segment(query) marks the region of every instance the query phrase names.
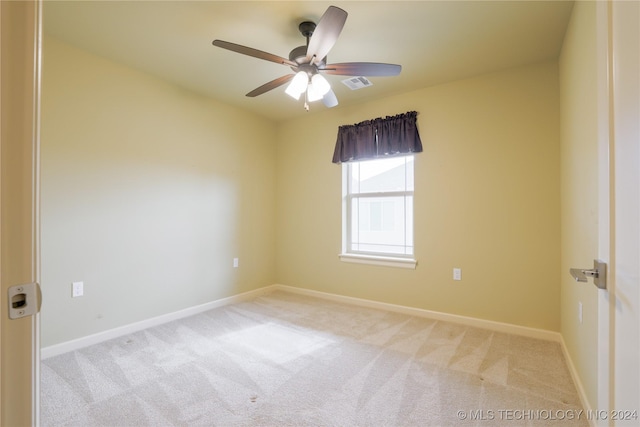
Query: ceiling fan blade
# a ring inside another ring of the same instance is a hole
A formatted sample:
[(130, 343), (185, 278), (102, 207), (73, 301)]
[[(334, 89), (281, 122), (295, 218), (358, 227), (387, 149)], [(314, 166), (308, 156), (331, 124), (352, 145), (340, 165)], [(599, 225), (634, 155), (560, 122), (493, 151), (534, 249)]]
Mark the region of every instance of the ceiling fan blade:
[(324, 68), (318, 69), (323, 73), (335, 75), (356, 76), (395, 76), (401, 73), (401, 65), (381, 63), (357, 62), (352, 62), (350, 63), (345, 63), (327, 64)]
[(338, 101), (336, 96), (334, 92), (330, 89), (324, 96), (322, 100), (324, 105), (328, 108), (330, 108), (334, 107), (338, 105)]
[(289, 74), (291, 75), (286, 75), (273, 80), (261, 86), (246, 94), (247, 97), (255, 97), (280, 86), (292, 80), (295, 74)]
[(215, 46), (219, 47), (239, 53), (246, 55), (280, 64), (284, 64), (292, 66), (298, 66), (298, 64), (288, 59), (272, 54), (255, 49), (233, 43), (220, 40), (215, 40), (211, 43)]
[(330, 6), (320, 19), (309, 41), (307, 51), (307, 60), (311, 60), (314, 55), (318, 61), (326, 57), (328, 53), (334, 45), (344, 26), (347, 16), (347, 12), (335, 6)]

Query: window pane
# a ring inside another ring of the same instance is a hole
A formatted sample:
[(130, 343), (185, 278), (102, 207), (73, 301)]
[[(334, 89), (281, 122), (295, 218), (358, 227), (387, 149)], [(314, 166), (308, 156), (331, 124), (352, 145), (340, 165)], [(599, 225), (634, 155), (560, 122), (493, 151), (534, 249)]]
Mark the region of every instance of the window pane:
[(351, 250), (358, 251), (377, 252), (395, 254), (412, 254), (412, 249), (406, 250), (408, 231), (404, 225), (409, 214), (407, 209), (409, 205), (407, 201), (410, 197), (399, 196), (397, 197), (354, 197), (352, 201), (352, 221)]
[(413, 196), (406, 196), (406, 209), (405, 232), (405, 236), (407, 248), (407, 254), (413, 254), (413, 234), (414, 236), (413, 229)]
[(349, 193), (360, 193), (360, 163), (348, 163), (349, 177)]
[[(348, 236), (345, 236), (347, 252), (408, 256), (413, 255), (413, 200), (414, 160), (413, 156), (402, 156), (346, 164), (347, 193), (346, 216)], [(390, 193), (387, 197), (383, 193)]]
[[(411, 178), (411, 186), (413, 179), (413, 156), (406, 157), (397, 157), (373, 160), (360, 162), (352, 166), (352, 175), (354, 182), (351, 188), (352, 193), (405, 191), (406, 187), (407, 179)], [(411, 164), (410, 171), (405, 167)]]
[[(359, 236), (361, 225), (360, 217), (360, 213), (358, 199), (353, 199), (351, 203), (351, 242), (356, 244), (360, 241)], [(357, 248), (351, 248), (354, 250), (358, 250)], [(369, 227), (365, 224), (365, 228)]]
[(370, 231), (382, 231), (382, 203), (376, 201), (369, 203), (370, 209), (369, 207), (370, 219)]
[(381, 231), (387, 231), (392, 230), (396, 227), (395, 206), (394, 201), (384, 201), (382, 205), (382, 210)]
[(407, 186), (406, 190), (409, 191), (414, 191), (414, 158), (415, 157), (411, 156), (410, 157), (406, 157), (406, 180)]

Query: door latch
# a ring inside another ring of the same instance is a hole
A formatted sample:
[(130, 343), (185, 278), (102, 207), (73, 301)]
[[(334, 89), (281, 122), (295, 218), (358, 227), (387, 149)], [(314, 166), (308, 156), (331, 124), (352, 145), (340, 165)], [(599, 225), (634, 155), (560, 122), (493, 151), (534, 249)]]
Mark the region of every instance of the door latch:
[(17, 319), (33, 315), (39, 312), (41, 304), (41, 291), (38, 283), (31, 283), (27, 284), (13, 286), (8, 288), (9, 319)]
[(606, 263), (598, 260), (594, 260), (594, 269), (583, 269), (571, 268), (570, 271), (571, 276), (578, 282), (586, 282), (588, 281), (587, 277), (592, 277), (595, 285), (600, 289), (606, 289)]

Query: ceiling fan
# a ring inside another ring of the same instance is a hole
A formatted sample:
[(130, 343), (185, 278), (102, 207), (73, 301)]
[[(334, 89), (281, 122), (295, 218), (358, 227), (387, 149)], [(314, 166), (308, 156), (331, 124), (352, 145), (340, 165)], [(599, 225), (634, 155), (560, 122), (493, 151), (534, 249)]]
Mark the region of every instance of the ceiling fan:
[(321, 74), (352, 76), (394, 76), (399, 74), (402, 66), (394, 64), (363, 62), (355, 62), (327, 64), (327, 55), (336, 42), (346, 22), (347, 12), (335, 6), (330, 6), (321, 17), (317, 25), (308, 21), (302, 22), (299, 26), (299, 31), (307, 40), (306, 46), (300, 46), (293, 49), (290, 53), (288, 59), (259, 50), (217, 39), (213, 41), (213, 45), (219, 47), (256, 58), (289, 66), (294, 73), (283, 76), (266, 83), (245, 95), (249, 97), (255, 97), (285, 84), (289, 83), (285, 92), (297, 100), (304, 94), (305, 98), (304, 109), (309, 110), (309, 102), (322, 100), (325, 106), (330, 108), (338, 105), (338, 101), (329, 83)]

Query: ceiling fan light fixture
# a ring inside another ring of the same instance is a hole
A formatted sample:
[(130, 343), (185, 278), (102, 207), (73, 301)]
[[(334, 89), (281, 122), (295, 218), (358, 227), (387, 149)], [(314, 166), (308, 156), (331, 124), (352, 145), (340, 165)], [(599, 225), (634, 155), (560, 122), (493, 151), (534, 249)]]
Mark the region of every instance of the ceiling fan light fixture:
[(320, 93), (323, 97), (326, 93), (328, 93), (331, 88), (331, 87), (328, 81), (323, 76), (319, 74), (314, 74), (311, 80), (311, 81), (316, 91)]
[(310, 83), (307, 88), (307, 98), (308, 102), (314, 102), (322, 99), (324, 94), (322, 94), (318, 88), (312, 83)]
[[(318, 73), (323, 72), (328, 74), (357, 77), (349, 81), (361, 81), (366, 86), (372, 85), (366, 78), (356, 76), (394, 76), (399, 74), (402, 66), (394, 64), (367, 62), (351, 62), (327, 64), (327, 55), (336, 42), (346, 22), (347, 12), (336, 6), (329, 6), (317, 24), (310, 21), (305, 21), (299, 25), (300, 32), (307, 40), (306, 46), (298, 46), (291, 51), (288, 59), (280, 56), (241, 45), (217, 39), (213, 41), (213, 45), (225, 49), (241, 54), (290, 67), (296, 73), (286, 75), (270, 81), (246, 94), (249, 97), (254, 97), (289, 83), (285, 91), (288, 95), (297, 100), (305, 93), (304, 108), (309, 111), (308, 102), (322, 100), (324, 105), (329, 108), (338, 105), (337, 97), (328, 81)], [(344, 81), (351, 89), (355, 89)]]
[(306, 90), (309, 83), (309, 81), (307, 73), (303, 71), (299, 71), (294, 77), (289, 85), (285, 91), (287, 94), (297, 100), (299, 99), (301, 94)]
[(303, 92), (294, 92), (289, 90), (289, 88), (288, 87), (285, 91), (285, 93), (293, 98), (293, 99), (298, 100), (299, 100), (302, 93)]

